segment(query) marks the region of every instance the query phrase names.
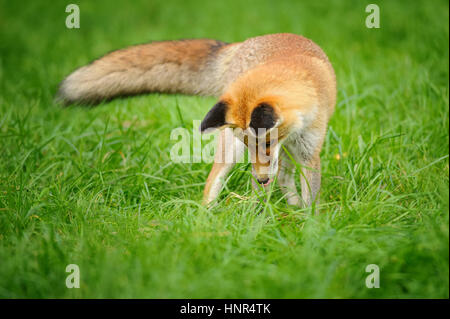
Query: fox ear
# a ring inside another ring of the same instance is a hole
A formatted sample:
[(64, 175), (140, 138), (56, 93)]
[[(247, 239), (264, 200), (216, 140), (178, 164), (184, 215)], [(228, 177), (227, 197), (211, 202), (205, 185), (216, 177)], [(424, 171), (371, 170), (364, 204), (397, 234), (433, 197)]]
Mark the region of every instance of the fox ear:
[(200, 129), (201, 133), (215, 129), (225, 125), (226, 123), (225, 118), (228, 107), (228, 106), (225, 102), (221, 101), (216, 104), (213, 107), (206, 115), (201, 124)]
[(257, 134), (259, 128), (269, 130), (275, 126), (277, 122), (278, 118), (273, 107), (266, 103), (260, 103), (252, 112), (251, 117), (251, 121), (249, 125)]

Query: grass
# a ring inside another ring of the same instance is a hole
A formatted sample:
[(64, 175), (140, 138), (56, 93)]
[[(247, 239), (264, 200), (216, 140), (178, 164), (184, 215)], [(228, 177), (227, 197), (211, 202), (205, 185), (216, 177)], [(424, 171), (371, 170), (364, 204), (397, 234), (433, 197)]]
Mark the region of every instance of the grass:
[[(81, 12), (81, 29), (65, 29), (65, 1), (49, 5), (42, 1), (19, 2), (0, 0), (0, 298), (420, 298), (449, 298), (449, 62), (448, 1), (433, 1), (377, 1), (381, 11), (381, 29), (366, 29), (365, 1), (317, 1), (306, 4), (295, 1), (140, 1), (136, 2), (78, 1)], [(215, 38), (231, 42), (262, 34), (288, 32), (302, 34), (314, 40), (328, 53), (338, 77), (338, 104), (330, 125), (322, 155), (323, 181), (320, 216), (288, 206), (276, 189), (264, 212), (257, 215), (246, 164), (234, 168), (218, 205), (209, 211), (201, 206), (201, 193), (211, 163), (173, 163), (168, 153), (175, 142), (169, 139), (171, 130), (178, 127), (192, 128), (192, 120), (201, 120), (216, 100), (208, 98), (156, 94), (112, 101), (93, 109), (60, 107), (52, 101), (60, 80), (76, 68), (109, 51), (146, 41), (185, 38)], [(78, 264), (81, 272), (81, 289), (66, 289), (67, 264)], [(365, 285), (367, 264), (380, 266), (380, 289), (368, 289)]]

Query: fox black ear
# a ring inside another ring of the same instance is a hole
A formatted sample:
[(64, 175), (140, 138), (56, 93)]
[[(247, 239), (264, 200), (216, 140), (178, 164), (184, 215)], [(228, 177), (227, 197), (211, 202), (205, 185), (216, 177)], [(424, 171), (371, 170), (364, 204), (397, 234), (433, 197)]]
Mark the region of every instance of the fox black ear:
[(263, 128), (268, 130), (274, 127), (277, 121), (277, 117), (273, 108), (273, 107), (266, 103), (261, 103), (253, 110), (251, 116), (251, 120), (249, 126), (254, 129), (255, 132), (258, 133), (258, 128)]
[(206, 115), (201, 124), (200, 129), (201, 133), (203, 133), (208, 130), (218, 128), (226, 124), (225, 117), (227, 110), (228, 106), (225, 102), (221, 101), (216, 104), (213, 107)]

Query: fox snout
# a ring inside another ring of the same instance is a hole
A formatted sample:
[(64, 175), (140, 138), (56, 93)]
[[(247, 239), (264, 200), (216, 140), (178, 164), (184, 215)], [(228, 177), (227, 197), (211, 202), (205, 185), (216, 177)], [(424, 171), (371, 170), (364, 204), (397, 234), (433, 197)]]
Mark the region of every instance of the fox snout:
[[(273, 180), (277, 172), (277, 165), (274, 165), (274, 163), (270, 162), (262, 164), (257, 162), (252, 164), (252, 171), (253, 175), (259, 184), (263, 185), (264, 186), (268, 186)], [(275, 159), (270, 159), (273, 160)]]
[(268, 186), (272, 181), (273, 180), (267, 177), (262, 179), (257, 179), (257, 182), (262, 185), (264, 186)]
[(255, 147), (249, 146), (252, 162), (252, 171), (253, 175), (259, 184), (266, 186), (270, 184), (274, 179), (277, 174), (278, 170), (279, 145), (279, 141), (272, 141), (272, 146), (268, 142), (266, 146), (264, 143), (259, 143), (259, 145)]

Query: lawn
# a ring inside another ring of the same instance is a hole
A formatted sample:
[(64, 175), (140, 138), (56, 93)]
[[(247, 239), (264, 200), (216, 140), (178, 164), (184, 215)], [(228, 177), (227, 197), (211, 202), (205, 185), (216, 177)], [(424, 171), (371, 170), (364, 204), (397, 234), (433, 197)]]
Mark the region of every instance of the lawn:
[[(449, 9), (447, 1), (376, 1), (380, 8), (380, 29), (365, 28), (365, 1), (113, 1), (76, 1), (80, 8), (80, 29), (66, 29), (65, 1), (0, 1), (0, 298), (449, 298)], [(174, 163), (169, 153), (176, 141), (170, 139), (170, 132), (177, 127), (193, 128), (193, 120), (201, 120), (216, 100), (212, 98), (157, 94), (115, 100), (93, 108), (73, 107), (63, 108), (53, 101), (59, 82), (73, 70), (112, 50), (148, 41), (187, 38), (212, 38), (234, 43), (256, 35), (283, 32), (299, 33), (319, 43), (333, 63), (338, 79), (338, 100), (322, 153), (321, 214), (289, 206), (276, 188), (259, 215), (256, 197), (252, 192), (248, 164), (239, 164), (232, 172), (217, 206), (207, 210), (201, 204), (202, 191), (211, 163)], [(67, 264), (80, 266), (80, 289), (66, 288)], [(380, 288), (366, 288), (368, 264), (378, 264), (380, 271)]]

